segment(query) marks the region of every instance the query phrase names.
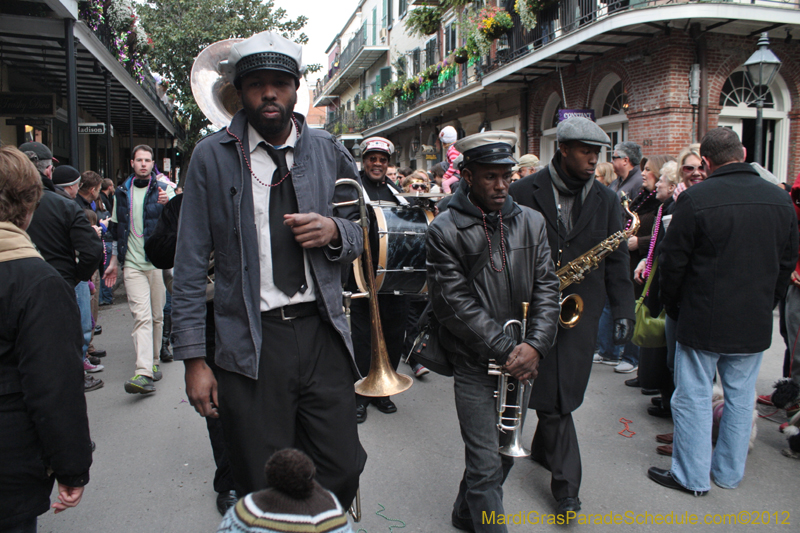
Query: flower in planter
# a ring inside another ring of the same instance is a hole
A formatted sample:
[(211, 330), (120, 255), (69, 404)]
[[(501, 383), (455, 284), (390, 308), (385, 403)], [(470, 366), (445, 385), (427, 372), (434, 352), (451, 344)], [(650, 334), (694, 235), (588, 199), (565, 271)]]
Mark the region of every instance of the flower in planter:
[(486, 6), (477, 14), (478, 28), (479, 32), (483, 34), (488, 40), (494, 40), (499, 38), (508, 31), (513, 28), (513, 21), (510, 14), (504, 9), (494, 6)]
[(543, 10), (556, 2), (556, 0), (516, 0), (515, 5), (515, 10), (520, 16), (521, 23), (526, 29), (531, 30), (536, 27), (538, 14)]

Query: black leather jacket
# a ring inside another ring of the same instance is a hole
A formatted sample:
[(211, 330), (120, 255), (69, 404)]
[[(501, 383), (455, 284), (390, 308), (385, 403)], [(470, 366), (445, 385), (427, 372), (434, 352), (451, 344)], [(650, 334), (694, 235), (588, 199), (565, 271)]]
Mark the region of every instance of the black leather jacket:
[(555, 340), (559, 310), (559, 283), (555, 273), (542, 215), (535, 211), (515, 204), (509, 195), (501, 212), (506, 256), (504, 269), (499, 236), (492, 238), (491, 252), (493, 261), (488, 261), (470, 283), (466, 279), (487, 245), (487, 233), (493, 234), (492, 221), (486, 229), (480, 212), (469, 200), (462, 186), (452, 197), (448, 210), (438, 216), (429, 227), (426, 244), (428, 286), (435, 316), (441, 324), (440, 341), (445, 349), (456, 356), (462, 356), (469, 362), (485, 366), (491, 358), (502, 365), (518, 342), (502, 330), (506, 320), (522, 318), (522, 302), (530, 302), (525, 341), (545, 357)]

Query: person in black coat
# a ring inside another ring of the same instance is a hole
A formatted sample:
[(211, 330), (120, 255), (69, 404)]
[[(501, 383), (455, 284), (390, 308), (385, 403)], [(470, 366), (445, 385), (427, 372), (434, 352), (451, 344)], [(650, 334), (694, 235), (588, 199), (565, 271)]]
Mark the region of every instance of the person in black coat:
[(36, 517), (48, 510), (54, 482), (58, 481), (58, 500), (51, 505), (57, 513), (78, 504), (88, 481), (92, 456), (83, 380), (80, 316), (73, 288), (39, 254), (25, 231), (42, 193), (42, 186), (36, 169), (23, 153), (12, 147), (1, 147), (0, 152), (0, 279), (4, 280), (0, 285), (0, 530), (36, 531)]
[[(703, 165), (709, 171), (707, 179), (681, 193), (668, 230), (659, 251), (660, 295), (667, 314), (677, 322), (677, 345), (675, 359), (675, 392), (672, 398), (672, 411), (675, 424), (671, 470), (652, 467), (647, 474), (653, 481), (667, 487), (701, 496), (710, 490), (712, 471), (715, 485), (729, 489), (736, 488), (743, 478), (750, 440), (755, 388), (763, 353), (772, 343), (773, 310), (785, 293), (798, 256), (798, 227), (794, 208), (785, 191), (764, 181), (751, 165), (744, 162), (745, 153), (739, 137), (729, 128), (715, 128), (704, 136), (700, 149)], [(716, 374), (724, 390), (725, 406), (715, 449), (711, 445), (712, 416), (708, 409), (712, 396), (712, 380)]]
[[(624, 242), (578, 284), (572, 284), (562, 292), (562, 297), (575, 293), (583, 299), (584, 307), (580, 321), (574, 329), (559, 328), (556, 343), (549, 356), (540, 363), (538, 379), (534, 382), (530, 407), (537, 410), (539, 421), (532, 445), (532, 458), (552, 472), (551, 490), (558, 503), (559, 514), (580, 510), (579, 492), (581, 477), (581, 458), (571, 413), (581, 405), (590, 375), (599, 321), (607, 294), (610, 301), (615, 325), (614, 344), (625, 344), (633, 333), (634, 304), (627, 246)], [(557, 130), (559, 150), (548, 167), (511, 185), (510, 192), (516, 202), (541, 212), (546, 222), (549, 243), (557, 270), (591, 249), (611, 235), (623, 230), (621, 208), (613, 191), (596, 183), (594, 173), (601, 145), (610, 145), (610, 140), (600, 127), (586, 118), (572, 117), (560, 123)]]

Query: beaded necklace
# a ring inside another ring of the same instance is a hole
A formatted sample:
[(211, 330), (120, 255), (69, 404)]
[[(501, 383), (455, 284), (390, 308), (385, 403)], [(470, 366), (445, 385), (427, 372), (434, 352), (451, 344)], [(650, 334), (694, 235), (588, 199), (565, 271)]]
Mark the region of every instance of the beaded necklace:
[(652, 269), (654, 250), (661, 223), (663, 207), (663, 203), (659, 208), (657, 214), (653, 233), (651, 239), (647, 257), (645, 270), (643, 275), (644, 279), (648, 279)]
[(490, 237), (486, 220), (486, 215), (482, 209), (473, 202), (471, 203), (480, 211), (482, 216), (483, 226), (488, 243), (490, 262), (491, 267), (494, 271), (499, 273), (504, 271), (506, 264), (506, 251), (504, 241), (504, 235), (502, 215), (502, 211), (498, 211), (498, 222), (500, 226), (500, 230), (501, 244), (500, 242), (502, 261), (502, 267), (498, 269), (495, 265), (493, 260), (492, 245), (491, 237)]
[[(135, 226), (135, 220), (133, 206), (134, 206), (134, 202), (133, 198), (134, 196), (133, 186), (134, 188), (133, 181), (131, 182), (130, 199), (130, 203), (129, 214), (131, 227), (131, 231), (134, 236), (138, 238), (143, 238), (143, 231), (142, 234), (137, 233)], [(152, 175), (151, 173), (146, 189), (148, 189), (152, 181)]]
[[(237, 140), (239, 145), (245, 162), (253, 178), (261, 185), (270, 188), (280, 185), (291, 173), (294, 166), (294, 161), (292, 168), (277, 183), (269, 184), (262, 181), (254, 172), (246, 155), (243, 144), (239, 137), (232, 133), (228, 126), (225, 131)], [(300, 128), (294, 116), (292, 116), (292, 121), (294, 122), (296, 133), (296, 139), (299, 139)]]

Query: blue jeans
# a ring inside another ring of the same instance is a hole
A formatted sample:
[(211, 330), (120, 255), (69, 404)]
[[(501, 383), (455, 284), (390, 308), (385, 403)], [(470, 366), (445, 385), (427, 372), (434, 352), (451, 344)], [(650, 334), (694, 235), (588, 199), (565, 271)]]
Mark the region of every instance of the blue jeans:
[(163, 310), (163, 317), (167, 317), (171, 316), (172, 304), (172, 299), (171, 294), (168, 290), (166, 293), (166, 301)]
[(502, 524), (483, 523), (483, 512), (488, 516), (494, 511), (495, 515), (504, 514), (502, 485), (513, 465), (513, 459), (499, 454), (499, 432), (497, 426), (496, 402), (493, 397), (498, 383), (497, 377), (488, 375), (486, 369), (468, 364), (459, 363), (454, 366), (454, 380), (455, 402), (463, 440), (465, 445), (465, 470), (454, 506), (454, 511), (462, 518), (471, 517), (476, 532), (507, 532), (507, 527)]
[(113, 304), (113, 292), (112, 288), (107, 287), (102, 279), (106, 268), (112, 256), (112, 242), (104, 242), (105, 254), (105, 260), (101, 267), (100, 297), (99, 302), (101, 304)]
[[(703, 491), (710, 490), (710, 474), (718, 486), (725, 488), (736, 488), (743, 478), (752, 427), (752, 416), (755, 398), (755, 385), (764, 352), (749, 354), (722, 354), (696, 349), (677, 343), (675, 363), (675, 375), (676, 387), (671, 403), (674, 425), (673, 457), (671, 470), (674, 478), (682, 485), (690, 490)], [(712, 381), (716, 371), (723, 388), (725, 399), (723, 415), (721, 419), (716, 447), (712, 453)]]
[(598, 326), (598, 332), (595, 352), (607, 359), (615, 360), (621, 358), (623, 346), (614, 345), (613, 340), (614, 325), (609, 300), (607, 298)]
[(75, 287), (75, 293), (81, 317), (81, 326), (84, 340), (83, 349), (83, 356), (86, 357), (88, 347), (92, 337), (92, 328), (91, 299), (88, 282), (79, 282)]
[(639, 365), (639, 347), (632, 342), (628, 342), (624, 347), (622, 351), (621, 357), (622, 361), (627, 362), (631, 364), (635, 367)]

